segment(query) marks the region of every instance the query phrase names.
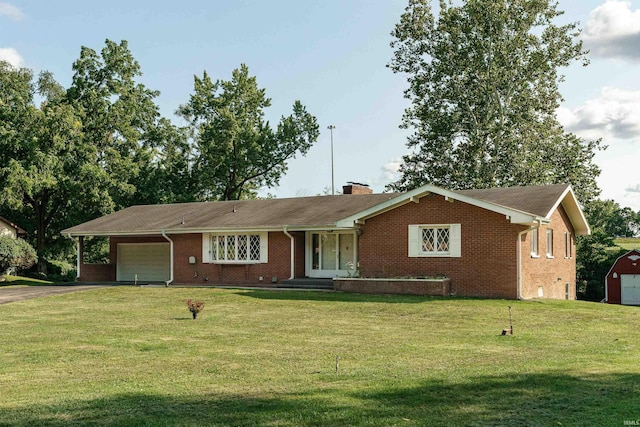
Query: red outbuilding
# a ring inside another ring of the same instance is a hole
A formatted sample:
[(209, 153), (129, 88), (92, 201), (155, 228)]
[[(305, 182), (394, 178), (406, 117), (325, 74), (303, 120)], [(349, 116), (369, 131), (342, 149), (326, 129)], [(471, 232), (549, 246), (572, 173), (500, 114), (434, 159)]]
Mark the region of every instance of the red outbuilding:
[(606, 302), (613, 304), (634, 305), (640, 305), (640, 250), (634, 249), (618, 258), (608, 273), (605, 279), (605, 296)]

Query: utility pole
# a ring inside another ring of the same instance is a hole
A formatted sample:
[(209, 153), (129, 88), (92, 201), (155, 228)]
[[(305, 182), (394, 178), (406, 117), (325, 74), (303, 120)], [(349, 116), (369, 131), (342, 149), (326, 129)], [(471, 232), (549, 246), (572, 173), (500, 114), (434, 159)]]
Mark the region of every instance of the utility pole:
[(334, 125), (330, 125), (326, 128), (330, 130), (331, 148), (331, 187), (332, 195), (335, 195), (334, 178), (334, 160), (333, 139), (333, 131), (336, 127)]

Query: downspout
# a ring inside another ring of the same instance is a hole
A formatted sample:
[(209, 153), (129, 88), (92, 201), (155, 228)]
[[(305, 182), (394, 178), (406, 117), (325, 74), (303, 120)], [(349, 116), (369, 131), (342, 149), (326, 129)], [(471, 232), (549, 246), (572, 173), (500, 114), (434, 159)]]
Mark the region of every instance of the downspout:
[(291, 243), (290, 270), (290, 276), (288, 280), (293, 280), (295, 275), (295, 261), (294, 256), (295, 244), (295, 240), (293, 236), (287, 231), (287, 226), (283, 226), (283, 231), (286, 236), (290, 238)]
[(162, 230), (162, 235), (170, 244), (170, 279), (164, 283), (167, 288), (172, 281), (173, 283), (174, 277), (174, 253), (173, 242), (167, 235), (165, 231), (166, 230)]
[(542, 221), (538, 220), (538, 226), (532, 226), (518, 233), (517, 240), (517, 297), (518, 301), (523, 299), (522, 294), (522, 259), (521, 238), (524, 234), (536, 229), (539, 229)]

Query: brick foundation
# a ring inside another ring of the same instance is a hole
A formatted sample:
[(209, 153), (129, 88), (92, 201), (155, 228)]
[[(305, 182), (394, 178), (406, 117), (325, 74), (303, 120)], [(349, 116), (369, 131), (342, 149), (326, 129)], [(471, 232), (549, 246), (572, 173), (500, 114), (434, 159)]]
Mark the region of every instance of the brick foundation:
[(334, 281), (334, 289), (338, 291), (371, 294), (399, 294), (412, 295), (435, 296), (446, 296), (450, 294), (451, 286), (451, 279), (378, 279), (356, 278), (336, 278)]

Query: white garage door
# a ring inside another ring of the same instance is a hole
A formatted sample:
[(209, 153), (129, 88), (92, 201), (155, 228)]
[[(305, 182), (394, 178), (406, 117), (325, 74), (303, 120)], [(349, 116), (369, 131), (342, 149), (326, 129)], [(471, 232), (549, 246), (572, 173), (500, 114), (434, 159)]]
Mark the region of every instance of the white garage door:
[(625, 305), (640, 305), (640, 275), (621, 275), (621, 303)]
[(162, 282), (170, 280), (170, 247), (169, 243), (150, 243), (148, 244), (118, 244), (117, 253), (117, 281), (135, 281), (137, 276), (137, 282)]

